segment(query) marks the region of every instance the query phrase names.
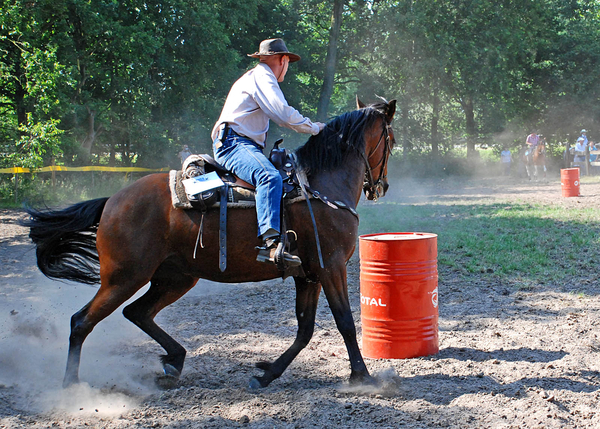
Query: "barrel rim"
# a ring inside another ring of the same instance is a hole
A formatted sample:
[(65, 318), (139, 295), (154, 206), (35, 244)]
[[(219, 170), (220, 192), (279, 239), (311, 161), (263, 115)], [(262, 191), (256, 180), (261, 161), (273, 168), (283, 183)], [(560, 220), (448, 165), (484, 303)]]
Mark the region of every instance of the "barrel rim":
[[(415, 240), (421, 240), (428, 239), (437, 238), (438, 235), (434, 233), (422, 232), (387, 232), (383, 233), (378, 233), (364, 234), (359, 236), (359, 240), (372, 241), (392, 241)], [(389, 237), (391, 236), (400, 236), (397, 240), (393, 240), (385, 237)]]

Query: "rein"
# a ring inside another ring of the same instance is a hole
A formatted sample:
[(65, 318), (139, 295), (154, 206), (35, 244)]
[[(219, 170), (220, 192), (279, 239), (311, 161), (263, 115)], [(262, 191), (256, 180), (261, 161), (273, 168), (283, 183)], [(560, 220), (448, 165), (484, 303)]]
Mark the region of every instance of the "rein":
[[(378, 199), (382, 192), (383, 188), (383, 180), (387, 177), (385, 173), (387, 160), (388, 160), (391, 149), (390, 135), (389, 131), (391, 127), (390, 123), (385, 123), (380, 137), (377, 144), (368, 156), (363, 153), (361, 155), (365, 163), (366, 168), (365, 175), (365, 181), (363, 185), (363, 190), (371, 192), (374, 197), (374, 202)], [(374, 167), (370, 166), (369, 161), (376, 153), (383, 140), (384, 144), (384, 150), (381, 158)], [(373, 170), (377, 168), (381, 164), (379, 176), (375, 181), (373, 177)]]

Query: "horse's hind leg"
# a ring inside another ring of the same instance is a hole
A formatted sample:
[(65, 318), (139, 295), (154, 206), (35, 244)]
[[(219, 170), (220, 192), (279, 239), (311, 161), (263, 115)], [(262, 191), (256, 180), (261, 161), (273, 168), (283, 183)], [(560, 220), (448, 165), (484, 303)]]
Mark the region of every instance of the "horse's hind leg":
[(132, 283), (128, 286), (124, 285), (115, 285), (103, 281), (103, 283), (93, 299), (80, 310), (71, 317), (71, 329), (67, 365), (63, 386), (66, 387), (79, 382), (79, 369), (82, 344), (93, 329), (99, 322), (108, 316), (145, 284), (145, 282)]
[(157, 380), (162, 387), (172, 387), (179, 378), (183, 368), (186, 352), (184, 348), (154, 322), (154, 318), (162, 309), (176, 301), (196, 284), (197, 279), (180, 273), (176, 271), (159, 270), (152, 279), (150, 289), (141, 297), (123, 309), (124, 316), (132, 322), (162, 346), (167, 354), (162, 357), (164, 376)]
[(264, 371), (263, 375), (259, 377), (252, 377), (250, 381), (250, 388), (266, 387), (274, 380), (282, 375), (285, 370), (302, 349), (306, 347), (313, 335), (317, 306), (321, 288), (320, 283), (310, 282), (304, 278), (295, 277), (296, 289), (296, 315), (298, 322), (298, 329), (296, 338), (292, 345), (274, 362), (259, 362), (256, 366)]

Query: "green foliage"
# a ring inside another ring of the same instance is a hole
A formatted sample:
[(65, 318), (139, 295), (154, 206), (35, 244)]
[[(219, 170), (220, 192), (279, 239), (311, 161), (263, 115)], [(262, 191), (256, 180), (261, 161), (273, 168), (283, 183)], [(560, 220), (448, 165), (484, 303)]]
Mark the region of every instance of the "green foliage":
[[(4, 164), (14, 159), (37, 164), (55, 156), (60, 164), (108, 163), (116, 165), (175, 166), (180, 146), (187, 143), (196, 152), (211, 152), (210, 131), (233, 81), (256, 62), (245, 55), (256, 50), (261, 39), (283, 36), (290, 48), (302, 56), (302, 62), (293, 64), (282, 87), (290, 104), (314, 119), (322, 88), (334, 0), (258, 0), (238, 1), (174, 0), (150, 3), (139, 0), (42, 0), (31, 2), (0, 0), (0, 147)], [(503, 144), (516, 149), (533, 127), (546, 135), (556, 158), (560, 155), (560, 142), (573, 141), (578, 130), (600, 122), (600, 75), (595, 71), (600, 59), (600, 3), (587, 0), (565, 2), (557, 0), (477, 1), (345, 0), (337, 51), (335, 83), (328, 114), (334, 116), (354, 108), (356, 93), (366, 102), (376, 101), (376, 94), (399, 102), (394, 126), (403, 161), (426, 156), (432, 165), (440, 163), (457, 166), (457, 149), (466, 148), (470, 158), (482, 143), (498, 150)], [(289, 148), (304, 142), (307, 138), (273, 125), (270, 140), (285, 136)]]
[[(60, 141), (60, 136), (65, 132), (57, 128), (59, 120), (51, 120), (43, 122), (35, 122), (29, 121), (18, 128), (21, 133), (21, 138), (17, 141), (15, 150), (10, 153), (6, 159), (8, 165), (31, 168), (41, 168), (48, 160), (61, 154)], [(31, 120), (31, 114), (27, 117)]]

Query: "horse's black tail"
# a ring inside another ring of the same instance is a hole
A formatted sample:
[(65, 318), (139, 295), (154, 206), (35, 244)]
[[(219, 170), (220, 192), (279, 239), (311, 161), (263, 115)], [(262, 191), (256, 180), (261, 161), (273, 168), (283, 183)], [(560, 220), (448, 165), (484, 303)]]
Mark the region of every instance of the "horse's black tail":
[(96, 245), (96, 233), (101, 215), (108, 198), (100, 198), (79, 203), (61, 210), (36, 210), (29, 208), (25, 211), (31, 216), (21, 224), (30, 228), (30, 237), (36, 246), (37, 264), (42, 273), (49, 278), (69, 280), (89, 284), (99, 283), (100, 279), (99, 270), (99, 260)]

